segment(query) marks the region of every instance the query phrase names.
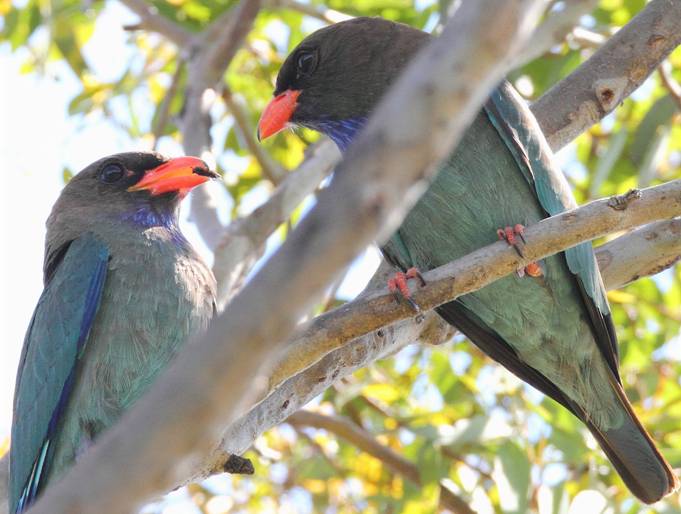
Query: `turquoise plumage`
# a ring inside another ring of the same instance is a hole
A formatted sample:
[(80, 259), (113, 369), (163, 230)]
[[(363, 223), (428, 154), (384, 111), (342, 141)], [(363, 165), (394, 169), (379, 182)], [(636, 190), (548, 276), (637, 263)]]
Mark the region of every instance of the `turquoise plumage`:
[(66, 185), (48, 220), (44, 273), (45, 286), (26, 334), (17, 377), (10, 455), (10, 512), (23, 512), (49, 483), (61, 476), (83, 452), (141, 396), (191, 335), (205, 329), (215, 310), (215, 278), (179, 231), (177, 224), (177, 206), (187, 190), (215, 175), (200, 159), (186, 158), (168, 160), (154, 153), (126, 153), (105, 158), (84, 169)]
[[(436, 312), (466, 335), (478, 347), (515, 374), (568, 408), (590, 429), (631, 491), (644, 502), (655, 502), (678, 487), (677, 479), (636, 417), (624, 393), (619, 377), (617, 340), (602, 282), (590, 243), (586, 243), (539, 262), (543, 274), (537, 277), (508, 276), (482, 289), (439, 307)], [(529, 225), (577, 205), (532, 114), (512, 88), (505, 82), (493, 93), (456, 148), (442, 164), (432, 184), (405, 219), (399, 229), (382, 248), (387, 259), (403, 271), (415, 267), (426, 270), (441, 266), (497, 240), (497, 229), (518, 224)], [(259, 125), (259, 136), (269, 136), (291, 123), (325, 132), (344, 150), (411, 56), (431, 38), (414, 28), (374, 18), (358, 18), (319, 30), (301, 42), (284, 63), (276, 81), (275, 98), (264, 112)]]

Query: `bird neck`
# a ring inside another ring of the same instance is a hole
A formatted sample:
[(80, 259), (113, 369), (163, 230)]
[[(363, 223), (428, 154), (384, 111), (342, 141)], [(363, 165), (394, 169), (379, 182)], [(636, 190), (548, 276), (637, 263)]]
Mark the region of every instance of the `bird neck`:
[(356, 135), (363, 127), (366, 123), (367, 117), (358, 117), (344, 120), (323, 120), (317, 121), (310, 127), (326, 135), (331, 138), (341, 151), (345, 152), (353, 140)]
[(178, 224), (177, 213), (177, 209), (156, 209), (147, 203), (136, 207), (133, 211), (125, 213), (122, 217), (122, 221), (133, 224), (135, 226), (144, 229), (148, 229), (157, 227), (167, 230), (170, 235), (173, 242), (180, 246), (186, 246), (189, 244), (181, 232)]

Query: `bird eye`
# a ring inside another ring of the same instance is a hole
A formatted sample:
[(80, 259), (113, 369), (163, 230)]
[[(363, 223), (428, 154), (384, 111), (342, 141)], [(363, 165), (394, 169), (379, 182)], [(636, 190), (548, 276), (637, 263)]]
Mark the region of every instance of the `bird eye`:
[(110, 184), (114, 183), (123, 178), (125, 174), (125, 170), (120, 164), (116, 163), (109, 163), (102, 168), (100, 172), (99, 177), (100, 181), (105, 183)]
[(298, 76), (307, 75), (314, 71), (317, 63), (317, 58), (315, 53), (309, 52), (301, 52), (298, 56), (296, 61), (297, 67), (297, 72)]

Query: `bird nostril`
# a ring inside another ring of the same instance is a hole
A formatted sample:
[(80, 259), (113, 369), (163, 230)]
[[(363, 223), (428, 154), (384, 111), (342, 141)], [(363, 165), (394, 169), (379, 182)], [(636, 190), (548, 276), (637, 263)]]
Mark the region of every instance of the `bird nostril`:
[(193, 173), (201, 176), (205, 176), (211, 178), (217, 178), (219, 175), (215, 172), (210, 170), (210, 169), (198, 166), (193, 168)]

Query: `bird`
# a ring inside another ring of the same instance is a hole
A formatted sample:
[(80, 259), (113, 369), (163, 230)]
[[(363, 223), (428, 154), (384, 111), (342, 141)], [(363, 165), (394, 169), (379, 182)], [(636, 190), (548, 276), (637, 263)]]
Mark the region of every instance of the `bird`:
[(48, 218), (43, 269), (44, 287), (27, 330), (16, 379), (10, 453), (10, 512), (23, 513), (50, 484), (59, 479), (118, 418), (140, 398), (191, 336), (204, 330), (216, 311), (216, 281), (210, 269), (179, 230), (178, 213), (180, 202), (192, 188), (219, 176), (200, 159), (193, 157), (167, 158), (155, 152), (126, 152), (105, 157), (84, 168), (65, 185)]
[[(619, 373), (618, 343), (606, 295), (590, 242), (585, 243), (539, 262), (437, 308), (438, 314), (468, 337), (478, 348), (526, 382), (564, 406), (586, 425), (633, 494), (645, 503), (653, 503), (678, 488), (678, 480), (637, 417), (624, 392)], [(401, 270), (388, 285), (408, 297), (407, 278), (421, 276), (419, 271), (441, 266), (502, 237), (521, 253), (524, 226), (577, 206), (571, 191), (534, 117), (516, 91), (504, 80), (493, 92), (456, 147), (442, 163), (429, 188), (381, 250), (388, 261)], [(260, 116), (257, 135), (262, 140), (288, 127), (306, 127), (328, 135), (344, 153), (367, 121), (378, 102), (418, 50), (428, 43), (432, 36), (410, 26), (378, 18), (359, 17), (323, 28), (306, 37), (285, 59), (277, 75), (273, 97)]]

